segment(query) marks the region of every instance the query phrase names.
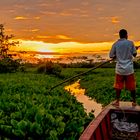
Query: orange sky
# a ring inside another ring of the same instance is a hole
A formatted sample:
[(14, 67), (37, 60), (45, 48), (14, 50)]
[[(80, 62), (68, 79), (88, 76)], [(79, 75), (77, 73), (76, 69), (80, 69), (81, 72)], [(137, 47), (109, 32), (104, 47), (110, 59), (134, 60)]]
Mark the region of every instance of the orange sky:
[(33, 51), (44, 52), (48, 52), (65, 53), (91, 53), (95, 52), (95, 53), (100, 51), (105, 52), (109, 50), (113, 42), (109, 42), (93, 43), (88, 43), (72, 42), (68, 42), (52, 43), (48, 43), (41, 41), (37, 41), (23, 40), (19, 40), (20, 43), (21, 41), (20, 45), (15, 48), (14, 46), (14, 48), (15, 50), (20, 51)]
[(140, 33), (140, 29), (139, 22), (140, 24), (140, 19), (136, 13), (140, 13), (140, 7), (139, 9), (140, 1), (138, 0), (129, 0), (125, 1), (119, 0), (81, 0), (72, 0), (68, 1), (64, 0), (30, 0), (26, 1), (18, 0), (5, 0), (0, 2), (0, 8), (1, 10), (0, 15), (0, 19), (1, 23), (5, 25), (6, 34), (14, 34), (16, 39), (20, 39), (21, 43), (17, 50), (24, 51), (39, 51), (49, 52), (72, 53), (76, 52), (81, 53), (92, 53), (101, 51), (102, 52), (108, 52), (113, 42), (118, 39), (118, 32), (122, 27), (128, 30), (130, 40), (134, 40), (137, 45), (139, 42)]

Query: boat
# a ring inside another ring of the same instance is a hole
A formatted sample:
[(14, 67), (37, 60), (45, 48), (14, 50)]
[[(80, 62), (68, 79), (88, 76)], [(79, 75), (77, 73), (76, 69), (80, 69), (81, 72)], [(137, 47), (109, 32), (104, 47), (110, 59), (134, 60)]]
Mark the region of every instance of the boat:
[(140, 140), (140, 106), (136, 105), (137, 106), (132, 106), (132, 102), (120, 102), (119, 107), (113, 106), (112, 103), (105, 107), (101, 113), (92, 121), (84, 131), (80, 137), (79, 140)]

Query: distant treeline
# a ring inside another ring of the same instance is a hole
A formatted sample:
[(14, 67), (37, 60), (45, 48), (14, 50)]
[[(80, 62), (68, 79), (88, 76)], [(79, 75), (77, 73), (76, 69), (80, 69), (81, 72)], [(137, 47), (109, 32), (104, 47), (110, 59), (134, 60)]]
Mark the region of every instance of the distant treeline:
[[(59, 63), (59, 65), (60, 65), (64, 68), (90, 68), (95, 67), (103, 63), (105, 64), (100, 67), (103, 68), (115, 68), (116, 62), (114, 61), (106, 63), (104, 62), (107, 62), (105, 61), (103, 62), (98, 62), (90, 63), (84, 62), (70, 63), (69, 64)], [(140, 68), (140, 60), (136, 61), (134, 61), (134, 68)]]
[[(36, 69), (38, 73), (46, 73), (50, 74), (50, 73), (58, 75), (61, 73), (61, 69), (64, 68), (92, 68), (97, 66), (101, 64), (106, 63), (103, 65), (100, 67), (102, 68), (115, 68), (116, 62), (114, 61), (111, 62), (105, 63), (107, 61), (101, 62), (91, 62), (93, 63), (85, 62), (69, 63), (58, 63), (58, 62), (56, 63), (51, 61), (43, 62), (37, 64), (27, 63), (19, 63), (21, 62), (8, 58), (10, 59), (7, 58), (0, 60), (0, 73), (7, 73), (19, 71), (26, 72), (26, 69), (31, 68), (32, 68)], [(135, 69), (140, 68), (140, 60), (136, 60), (138, 61), (134, 61), (134, 67)]]
[[(24, 64), (26, 68), (27, 67), (39, 67), (45, 65), (47, 65), (47, 67), (49, 62), (49, 67), (51, 63), (51, 65), (54, 64), (52, 65), (57, 65), (58, 67), (58, 65), (63, 68), (90, 68), (95, 67), (106, 62), (107, 61), (101, 62), (96, 62), (92, 63), (84, 62), (70, 63), (55, 63), (51, 61), (47, 61), (47, 62), (44, 62), (36, 64), (26, 63)], [(109, 62), (101, 66), (101, 68), (115, 68), (116, 62), (114, 61), (110, 62)], [(140, 68), (140, 60), (136, 60), (138, 61), (134, 61), (134, 68)]]
[[(103, 63), (104, 63), (106, 62), (97, 62), (91, 63), (83, 62), (79, 62), (77, 63), (63, 64), (59, 64), (64, 68), (90, 68), (95, 67)], [(114, 62), (110, 62), (112, 63), (106, 63), (107, 64), (100, 66), (103, 68), (114, 68), (116, 63)]]

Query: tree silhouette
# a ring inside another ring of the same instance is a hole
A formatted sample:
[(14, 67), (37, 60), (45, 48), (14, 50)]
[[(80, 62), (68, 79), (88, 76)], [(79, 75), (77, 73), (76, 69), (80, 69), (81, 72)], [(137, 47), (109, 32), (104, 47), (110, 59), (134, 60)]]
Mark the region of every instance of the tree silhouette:
[(12, 40), (13, 36), (14, 35), (5, 35), (4, 29), (4, 25), (2, 24), (0, 24), (0, 73), (15, 72), (17, 71), (20, 66), (21, 65), (19, 60), (17, 58), (15, 61), (13, 57), (12, 56), (14, 55), (10, 54), (10, 47), (12, 47), (18, 45), (19, 43), (18, 41), (14, 41)]
[(9, 52), (10, 47), (18, 45), (20, 43), (17, 41), (12, 41), (12, 38), (15, 36), (12, 35), (8, 36), (10, 35), (5, 35), (4, 29), (5, 29), (3, 24), (0, 24), (0, 54), (1, 58), (12, 57), (12, 53), (11, 55)]

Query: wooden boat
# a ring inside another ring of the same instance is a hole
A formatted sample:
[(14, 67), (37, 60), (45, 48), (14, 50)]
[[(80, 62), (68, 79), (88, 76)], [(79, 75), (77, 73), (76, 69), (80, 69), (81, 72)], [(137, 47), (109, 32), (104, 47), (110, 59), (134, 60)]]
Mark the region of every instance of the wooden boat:
[(85, 130), (81, 136), (80, 136), (79, 140), (140, 140), (140, 106), (138, 106), (132, 107), (132, 102), (120, 102), (120, 103), (119, 107), (115, 107), (111, 105), (111, 104), (106, 107), (105, 108), (89, 125)]

